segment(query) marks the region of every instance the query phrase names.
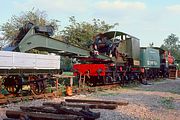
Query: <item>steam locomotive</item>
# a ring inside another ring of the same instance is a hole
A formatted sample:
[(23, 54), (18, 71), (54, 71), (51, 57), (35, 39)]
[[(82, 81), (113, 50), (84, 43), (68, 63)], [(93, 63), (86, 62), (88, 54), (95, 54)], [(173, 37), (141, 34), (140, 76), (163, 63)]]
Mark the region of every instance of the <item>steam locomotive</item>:
[[(169, 52), (157, 47), (140, 47), (139, 39), (135, 37), (122, 32), (116, 31), (109, 31), (111, 32), (101, 33), (94, 37), (94, 41), (91, 47), (91, 54), (94, 58), (94, 60), (90, 59), (81, 59), (86, 61), (88, 63), (84, 64), (75, 64), (73, 67), (74, 71), (75, 71), (74, 75), (79, 76), (79, 81), (84, 81), (86, 78), (86, 82), (90, 85), (99, 85), (116, 83), (120, 83), (124, 85), (127, 82), (137, 80), (144, 84), (146, 84), (148, 79), (153, 79), (161, 77), (166, 78), (169, 76), (169, 71), (170, 69), (174, 69), (176, 68), (174, 64), (174, 58)], [(111, 60), (104, 60), (96, 59), (96, 55), (97, 56), (101, 54), (103, 54), (108, 56), (111, 57)]]

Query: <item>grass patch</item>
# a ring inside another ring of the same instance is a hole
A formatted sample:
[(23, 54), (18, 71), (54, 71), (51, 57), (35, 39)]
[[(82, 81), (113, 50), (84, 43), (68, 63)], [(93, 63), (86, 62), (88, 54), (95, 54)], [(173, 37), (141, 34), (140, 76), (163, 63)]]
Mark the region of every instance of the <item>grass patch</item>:
[(166, 108), (169, 109), (174, 109), (174, 105), (173, 102), (174, 98), (172, 97), (162, 97), (162, 99), (160, 101), (161, 105)]
[(29, 102), (29, 98), (28, 97), (24, 97), (23, 103), (24, 102)]
[(172, 88), (172, 89), (167, 92), (170, 92), (174, 94), (180, 94), (180, 88)]

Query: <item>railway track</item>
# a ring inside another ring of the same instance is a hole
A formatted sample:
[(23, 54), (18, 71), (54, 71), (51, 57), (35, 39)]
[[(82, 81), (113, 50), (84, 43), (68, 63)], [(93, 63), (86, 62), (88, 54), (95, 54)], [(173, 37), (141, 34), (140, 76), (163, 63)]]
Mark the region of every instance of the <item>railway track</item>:
[[(41, 99), (56, 98), (62, 96), (62, 92), (61, 92), (56, 91), (52, 93), (48, 93), (37, 95), (33, 94), (35, 95), (21, 96), (20, 97), (18, 96), (10, 95), (4, 96), (0, 98), (0, 105), (8, 104), (13, 103), (15, 103), (23, 101), (27, 101), (32, 100)], [(73, 95), (82, 94), (87, 94), (99, 91), (111, 89), (118, 87), (119, 87), (119, 84), (111, 84), (107, 85), (93, 87), (89, 87), (81, 88), (73, 87)]]
[(59, 95), (56, 93), (45, 93), (47, 94), (36, 95), (32, 95), (19, 97), (13, 96), (4, 96), (4, 98), (1, 98), (0, 101), (0, 105), (6, 104), (15, 103), (23, 101), (26, 101), (40, 99), (45, 99), (52, 98), (60, 96), (61, 95)]

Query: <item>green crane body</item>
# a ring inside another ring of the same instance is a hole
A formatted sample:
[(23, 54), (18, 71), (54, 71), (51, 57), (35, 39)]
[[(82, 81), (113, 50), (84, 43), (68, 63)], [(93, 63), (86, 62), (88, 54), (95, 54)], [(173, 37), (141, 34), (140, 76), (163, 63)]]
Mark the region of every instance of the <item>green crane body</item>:
[[(41, 50), (46, 51), (50, 53), (53, 53), (66, 56), (77, 57), (91, 57), (90, 52), (90, 51), (76, 46), (69, 43), (64, 42), (50, 37), (45, 36), (35, 33), (35, 31), (33, 27), (32, 27), (20, 42), (18, 45), (18, 48), (17, 46), (16, 51), (25, 52), (30, 50), (33, 49)], [(96, 58), (107, 60), (111, 60), (111, 58), (107, 56), (103, 55), (100, 55)]]

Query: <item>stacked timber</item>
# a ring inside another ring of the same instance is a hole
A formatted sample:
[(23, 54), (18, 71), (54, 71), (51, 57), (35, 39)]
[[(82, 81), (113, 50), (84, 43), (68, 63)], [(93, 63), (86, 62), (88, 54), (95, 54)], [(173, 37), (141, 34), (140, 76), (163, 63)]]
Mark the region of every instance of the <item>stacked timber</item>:
[(22, 106), (19, 108), (22, 110), (18, 111), (12, 111), (10, 110), (6, 111), (6, 116), (9, 117), (3, 120), (13, 120), (17, 119), (32, 120), (94, 120), (100, 118), (100, 112), (94, 112), (91, 110), (89, 109), (107, 109), (111, 110), (116, 109), (118, 105), (126, 105), (129, 103), (126, 101), (112, 101), (94, 100), (84, 100), (80, 99), (79, 101), (76, 99), (65, 99), (65, 102), (56, 103), (48, 102), (44, 102), (42, 106), (32, 106), (28, 107)]

